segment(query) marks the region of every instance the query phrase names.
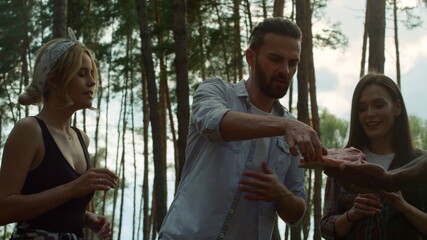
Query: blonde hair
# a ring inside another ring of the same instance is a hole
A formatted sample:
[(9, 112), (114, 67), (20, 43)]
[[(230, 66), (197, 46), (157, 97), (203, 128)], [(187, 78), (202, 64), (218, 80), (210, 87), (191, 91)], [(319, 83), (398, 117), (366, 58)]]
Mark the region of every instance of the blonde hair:
[[(98, 84), (98, 73), (95, 61), (93, 55), (89, 49), (82, 44), (75, 44), (69, 48), (66, 52), (62, 54), (53, 66), (44, 79), (36, 79), (34, 74), (40, 66), (40, 59), (49, 47), (55, 43), (60, 44), (68, 39), (61, 38), (52, 40), (41, 47), (37, 52), (32, 82), (26, 87), (23, 93), (19, 96), (18, 100), (20, 104), (25, 105), (38, 104), (45, 103), (49, 94), (49, 87), (47, 83), (46, 78), (53, 76), (57, 85), (60, 87), (66, 99), (68, 105), (73, 105), (73, 102), (68, 95), (68, 85), (71, 80), (78, 72), (81, 66), (83, 53), (87, 53), (90, 58), (92, 63), (92, 68), (91, 75), (95, 82), (95, 88)], [(42, 85), (41, 89), (38, 85)], [(35, 81), (42, 81), (41, 83)]]

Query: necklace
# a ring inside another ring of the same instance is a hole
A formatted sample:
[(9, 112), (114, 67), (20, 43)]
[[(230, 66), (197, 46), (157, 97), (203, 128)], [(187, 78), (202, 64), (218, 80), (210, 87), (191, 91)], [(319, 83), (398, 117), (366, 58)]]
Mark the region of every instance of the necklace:
[(71, 134), (67, 134), (69, 140), (73, 140), (71, 139), (73, 138)]
[(71, 131), (66, 132), (68, 131), (64, 132), (66, 133), (68, 139), (70, 140), (74, 139), (73, 138)]

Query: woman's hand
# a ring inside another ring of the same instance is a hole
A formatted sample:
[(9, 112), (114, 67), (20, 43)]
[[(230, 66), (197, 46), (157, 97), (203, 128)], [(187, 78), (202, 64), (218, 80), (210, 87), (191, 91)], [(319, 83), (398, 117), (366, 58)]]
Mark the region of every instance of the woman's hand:
[(118, 176), (109, 170), (105, 168), (91, 168), (78, 178), (71, 182), (70, 181), (72, 191), (74, 192), (74, 197), (81, 197), (93, 192), (97, 190), (102, 190), (107, 191), (112, 188), (116, 188), (117, 184)]
[(90, 229), (94, 232), (102, 239), (109, 239), (111, 236), (111, 224), (107, 217), (103, 216), (98, 216), (97, 214), (89, 212), (86, 212), (84, 223), (84, 226)]
[(393, 206), (400, 212), (404, 212), (408, 207), (408, 203), (406, 201), (403, 197), (401, 191), (397, 191), (399, 192), (381, 192), (381, 195), (385, 197), (388, 202)]
[(372, 216), (378, 213), (380, 213), (383, 206), (378, 196), (374, 194), (359, 194), (355, 199), (355, 201), (353, 207), (349, 210), (348, 215), (348, 216), (352, 221), (356, 221), (360, 219), (364, 216)]

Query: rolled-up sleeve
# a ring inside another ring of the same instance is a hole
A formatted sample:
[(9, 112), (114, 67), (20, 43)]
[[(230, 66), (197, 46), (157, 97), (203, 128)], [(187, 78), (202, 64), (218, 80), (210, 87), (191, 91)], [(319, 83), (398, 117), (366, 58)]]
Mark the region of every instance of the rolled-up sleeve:
[(338, 199), (340, 190), (340, 186), (336, 183), (334, 179), (330, 177), (328, 177), (325, 190), (324, 205), (324, 213), (320, 223), (321, 236), (326, 239), (336, 239), (335, 234), (335, 223), (338, 217), (342, 214), (338, 212)]
[(193, 100), (191, 121), (195, 125), (197, 132), (208, 139), (213, 142), (224, 142), (221, 134), (219, 130), (219, 126), (224, 116), (230, 109), (227, 103), (227, 90), (226, 84), (223, 80), (216, 78), (206, 80), (200, 85), (195, 94)]
[[(296, 156), (291, 157), (291, 164), (288, 171), (287, 171), (284, 184), (293, 194), (294, 195), (303, 199), (306, 201), (306, 196), (304, 186), (304, 169), (298, 167), (299, 161), (301, 157), (300, 155)], [(292, 222), (285, 222), (290, 226), (296, 226), (303, 220), (305, 213), (305, 211), (300, 218), (296, 221), (291, 223)]]

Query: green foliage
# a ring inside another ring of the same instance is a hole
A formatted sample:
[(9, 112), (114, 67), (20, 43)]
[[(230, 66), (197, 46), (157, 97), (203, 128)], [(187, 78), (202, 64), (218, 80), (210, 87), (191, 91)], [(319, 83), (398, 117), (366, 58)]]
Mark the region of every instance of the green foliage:
[(402, 19), (399, 21), (404, 24), (407, 29), (412, 29), (418, 27), (420, 27), (423, 23), (423, 22), (420, 16), (413, 13), (413, 9), (415, 8), (406, 7), (402, 9), (401, 10), (405, 17), (402, 21)]
[(340, 48), (345, 49), (348, 45), (348, 39), (342, 32), (340, 28), (341, 23), (339, 22), (333, 23), (331, 24), (324, 11), (327, 5), (328, 0), (314, 0), (312, 3), (313, 18), (313, 22), (322, 21), (326, 23), (326, 26), (319, 31), (321, 32), (313, 33), (313, 44), (314, 46), (323, 48), (328, 47), (335, 50)]
[(410, 115), (409, 118), (409, 123), (411, 128), (411, 132), (413, 140), (414, 147), (420, 148), (423, 149), (427, 149), (427, 120), (425, 120), (419, 117), (414, 115)]
[(349, 124), (346, 120), (340, 119), (336, 117), (325, 109), (323, 109), (320, 115), (320, 123), (321, 139), (323, 144), (325, 148), (329, 149), (330, 148), (343, 148), (347, 139), (347, 132)]
[(313, 38), (314, 45), (318, 47), (329, 47), (335, 50), (336, 49), (341, 48), (346, 49), (344, 48), (348, 46), (348, 38), (341, 32), (340, 27), (340, 23), (336, 23), (328, 28), (322, 29), (321, 32), (314, 35)]
[(1, 226), (0, 229), (0, 236), (5, 238), (2, 239), (9, 239), (11, 236), (13, 231), (14, 225), (15, 224), (8, 224), (10, 225)]
[[(419, 2), (419, 4), (412, 6), (400, 6), (406, 1), (404, 0), (396, 0), (397, 9), (398, 21), (402, 24), (408, 29), (410, 30), (419, 27), (423, 24), (421, 17), (417, 14), (417, 10), (419, 10), (419, 6), (421, 2)], [(393, 14), (394, 0), (386, 0), (387, 6), (386, 6), (390, 16), (390, 19), (394, 19)], [(421, 12), (422, 15), (425, 12)], [(427, 0), (422, 0), (426, 2)]]

